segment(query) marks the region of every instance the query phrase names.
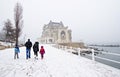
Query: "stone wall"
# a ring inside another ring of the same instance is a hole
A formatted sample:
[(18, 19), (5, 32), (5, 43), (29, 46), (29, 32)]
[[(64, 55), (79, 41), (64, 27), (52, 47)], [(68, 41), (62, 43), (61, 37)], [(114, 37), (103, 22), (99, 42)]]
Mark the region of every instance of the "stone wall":
[(69, 43), (59, 43), (59, 45), (69, 46), (79, 48), (85, 48), (85, 47), (83, 42), (73, 42)]
[(5, 46), (0, 45), (0, 50), (2, 50), (6, 48)]

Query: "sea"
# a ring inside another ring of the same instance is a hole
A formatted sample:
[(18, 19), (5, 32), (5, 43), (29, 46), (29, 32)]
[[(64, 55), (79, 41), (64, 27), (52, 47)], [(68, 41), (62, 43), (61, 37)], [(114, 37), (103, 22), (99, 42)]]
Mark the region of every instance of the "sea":
[[(105, 47), (93, 46), (89, 46), (92, 47), (100, 49), (98, 50), (103, 50), (101, 51), (97, 51), (99, 52), (112, 53), (114, 53), (119, 54), (117, 57), (117, 55), (107, 54), (101, 53), (96, 55), (96, 56), (109, 59), (120, 62), (120, 51), (120, 47)], [(104, 64), (114, 67), (120, 69), (120, 63), (117, 63), (110, 61), (102, 59), (96, 57), (95, 60), (96, 61), (97, 61)], [(92, 57), (90, 56), (84, 56), (87, 58), (92, 59)]]

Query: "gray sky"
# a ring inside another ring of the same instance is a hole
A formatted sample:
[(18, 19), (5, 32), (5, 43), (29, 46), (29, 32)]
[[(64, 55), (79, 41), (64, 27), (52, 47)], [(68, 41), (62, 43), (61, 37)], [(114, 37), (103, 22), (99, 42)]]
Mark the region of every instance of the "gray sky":
[(12, 23), (14, 23), (14, 7), (16, 2), (20, 2), (22, 4), (23, 8), (23, 17), (24, 21), (23, 34), (24, 36), (26, 33), (26, 38), (30, 38), (33, 42), (34, 41), (41, 36), (42, 28), (45, 25), (43, 24), (48, 24), (51, 19), (54, 22), (58, 22), (62, 21), (64, 25), (64, 26), (68, 26), (72, 31), (72, 40), (75, 41), (82, 41), (88, 43), (107, 43), (107, 42), (111, 43), (117, 42), (115, 43), (120, 43), (120, 20), (120, 0), (0, 0), (0, 27), (1, 29), (3, 25), (5, 20), (8, 18), (12, 20)]

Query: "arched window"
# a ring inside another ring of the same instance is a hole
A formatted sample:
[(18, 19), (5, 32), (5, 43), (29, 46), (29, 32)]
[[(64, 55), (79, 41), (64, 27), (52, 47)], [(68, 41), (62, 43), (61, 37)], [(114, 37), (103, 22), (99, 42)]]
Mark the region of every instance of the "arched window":
[(49, 39), (49, 42), (52, 43), (53, 42), (52, 39)]
[(66, 36), (65, 31), (61, 31), (61, 38), (62, 40), (66, 39)]

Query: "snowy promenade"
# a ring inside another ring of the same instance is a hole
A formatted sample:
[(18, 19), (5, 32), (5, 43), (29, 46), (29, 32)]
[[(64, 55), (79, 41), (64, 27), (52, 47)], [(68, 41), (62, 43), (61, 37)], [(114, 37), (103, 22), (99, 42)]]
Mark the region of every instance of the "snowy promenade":
[(117, 69), (100, 63), (96, 62), (95, 63), (88, 59), (78, 56), (72, 54), (64, 51), (62, 50), (60, 50), (48, 45), (43, 45), (45, 49), (46, 53), (45, 52), (44, 59), (42, 60), (40, 59), (40, 55), (39, 53), (39, 58), (38, 60), (34, 60), (33, 50), (31, 54), (32, 59), (26, 60), (26, 58), (25, 47), (21, 47), (19, 56), (20, 58), (15, 60), (13, 59), (14, 55), (14, 49), (12, 49), (0, 50), (0, 77), (120, 77), (120, 69)]

